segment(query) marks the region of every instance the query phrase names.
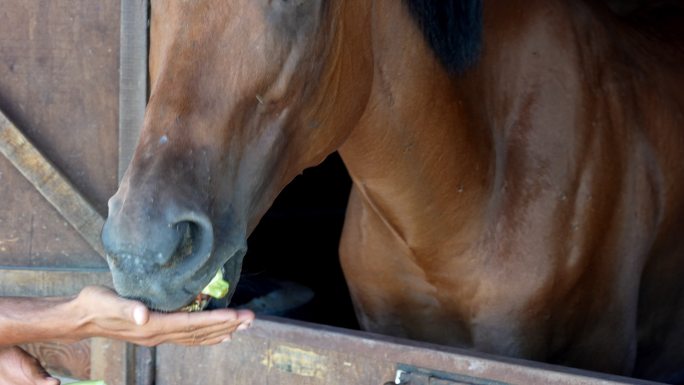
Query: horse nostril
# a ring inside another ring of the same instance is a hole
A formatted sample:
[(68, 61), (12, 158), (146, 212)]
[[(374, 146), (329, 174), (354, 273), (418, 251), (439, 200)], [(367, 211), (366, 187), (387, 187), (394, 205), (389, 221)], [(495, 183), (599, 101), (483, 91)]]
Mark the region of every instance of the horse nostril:
[(161, 253), (157, 253), (160, 259), (159, 263), (165, 266), (171, 263), (175, 259), (185, 259), (193, 254), (193, 247), (196, 251), (198, 247), (197, 242), (202, 239), (201, 228), (197, 223), (189, 222), (176, 223), (175, 228), (179, 238), (178, 246), (171, 255), (166, 257)]
[[(179, 235), (180, 242), (177, 248), (173, 254), (177, 255), (180, 257), (187, 257), (192, 253), (193, 233), (196, 237), (198, 232), (198, 226), (190, 222), (182, 222), (175, 225), (176, 231)], [(160, 259), (162, 257), (161, 252), (159, 255)]]
[(119, 211), (114, 211), (107, 220), (102, 232), (102, 241), (108, 256), (109, 266), (125, 271), (144, 273), (157, 271), (161, 268), (174, 270), (191, 267), (185, 263), (201, 264), (210, 256), (213, 245), (213, 232), (210, 220), (204, 215), (200, 213), (190, 212), (172, 216), (173, 220), (164, 220), (164, 215), (150, 216), (145, 213), (133, 215)]
[(213, 240), (213, 232), (209, 220), (202, 216), (191, 215), (191, 218), (182, 220), (173, 225), (178, 235), (178, 241), (177, 246), (170, 256), (165, 256), (160, 253), (158, 256), (163, 260), (158, 261), (164, 267), (168, 267), (179, 263), (190, 262), (196, 263), (207, 258), (211, 252)]

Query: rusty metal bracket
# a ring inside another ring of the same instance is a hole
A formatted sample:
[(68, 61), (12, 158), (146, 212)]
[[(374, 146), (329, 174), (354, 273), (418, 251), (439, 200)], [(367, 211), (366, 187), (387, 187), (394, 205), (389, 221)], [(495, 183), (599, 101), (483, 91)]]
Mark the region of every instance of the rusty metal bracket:
[(398, 364), (394, 381), (385, 383), (385, 385), (474, 385), (511, 385), (503, 382), (479, 378), (458, 374), (414, 367), (409, 365), (402, 364)]

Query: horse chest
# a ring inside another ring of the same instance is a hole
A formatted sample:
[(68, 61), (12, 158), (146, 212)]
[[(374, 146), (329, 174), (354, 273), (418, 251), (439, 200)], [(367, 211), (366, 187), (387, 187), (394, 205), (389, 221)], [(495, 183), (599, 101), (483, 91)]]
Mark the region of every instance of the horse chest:
[[(473, 347), (479, 350), (512, 356), (543, 360), (553, 357), (563, 362), (574, 362), (583, 360), (582, 350), (589, 346), (604, 346), (607, 339), (616, 348), (606, 353), (605, 368), (623, 367), (626, 355), (630, 357), (635, 334), (631, 321), (634, 317), (634, 290), (625, 290), (624, 286), (606, 284), (617, 281), (609, 277), (618, 272), (596, 265), (588, 268), (581, 263), (558, 263), (572, 253), (582, 256), (591, 255), (584, 247), (561, 253), (557, 243), (540, 241), (545, 237), (530, 238), (528, 232), (512, 231), (500, 220), (469, 247), (459, 250), (459, 242), (437, 245), (428, 251), (409, 247), (374, 209), (364, 202), (360, 192), (352, 190), (340, 251), (342, 264), (362, 328), (372, 331), (455, 346)], [(573, 346), (572, 339), (582, 339), (587, 345), (578, 347)], [(550, 228), (545, 222), (536, 218), (541, 227)], [(586, 328), (587, 319), (592, 319), (592, 328)], [(609, 263), (609, 255), (601, 259)]]
[[(483, 264), (478, 260), (485, 257), (486, 250), (472, 249), (454, 258), (452, 247), (438, 247), (432, 250), (419, 250), (408, 247), (375, 212), (362, 202), (357, 191), (353, 191), (350, 200), (340, 250), (341, 261), (361, 324), (365, 329), (412, 338), (460, 346), (473, 346), (478, 335), (487, 340), (486, 345), (502, 343), (507, 347), (496, 350), (509, 350), (518, 343), (516, 337), (523, 334), (518, 330), (536, 328), (538, 321), (523, 317), (528, 305), (539, 294), (539, 282), (544, 282), (541, 266), (531, 269), (522, 267), (517, 271), (488, 263)], [(494, 325), (498, 331), (492, 332)]]

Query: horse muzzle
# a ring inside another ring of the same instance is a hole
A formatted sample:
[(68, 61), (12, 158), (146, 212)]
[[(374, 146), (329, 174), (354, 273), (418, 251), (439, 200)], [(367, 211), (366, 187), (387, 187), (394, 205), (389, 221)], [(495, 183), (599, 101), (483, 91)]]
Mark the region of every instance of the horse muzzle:
[(231, 295), (238, 280), (242, 259), (246, 251), (243, 246), (215, 245), (213, 226), (208, 216), (196, 210), (185, 210), (173, 209), (162, 212), (151, 206), (136, 206), (122, 207), (120, 202), (115, 196), (110, 203), (110, 214), (102, 230), (102, 239), (116, 291), (123, 297), (139, 300), (154, 310), (174, 311), (190, 303), (208, 283), (216, 272), (226, 260), (226, 277), (231, 283)]

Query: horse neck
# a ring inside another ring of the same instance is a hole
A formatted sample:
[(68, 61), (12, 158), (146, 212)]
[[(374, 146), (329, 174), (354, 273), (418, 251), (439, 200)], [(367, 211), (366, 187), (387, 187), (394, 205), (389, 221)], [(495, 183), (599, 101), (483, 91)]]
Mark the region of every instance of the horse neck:
[[(441, 237), (452, 240), (456, 229), (473, 229), (471, 218), (478, 217), (476, 211), (483, 209), (492, 176), (490, 135), (483, 124), (472, 118), (473, 111), (466, 96), (468, 78), (455, 79), (447, 74), (426, 44), (422, 35), (401, 2), (375, 2), (373, 17), (374, 74), (371, 95), (365, 112), (347, 140), (339, 151), (359, 192), (367, 204), (407, 243), (436, 242)], [(432, 233), (425, 237), (425, 231)]]

